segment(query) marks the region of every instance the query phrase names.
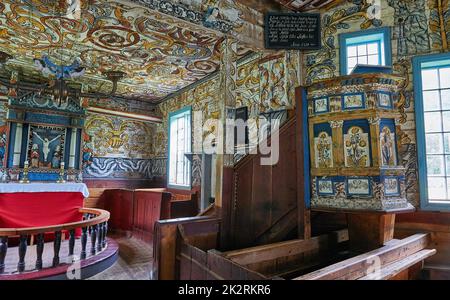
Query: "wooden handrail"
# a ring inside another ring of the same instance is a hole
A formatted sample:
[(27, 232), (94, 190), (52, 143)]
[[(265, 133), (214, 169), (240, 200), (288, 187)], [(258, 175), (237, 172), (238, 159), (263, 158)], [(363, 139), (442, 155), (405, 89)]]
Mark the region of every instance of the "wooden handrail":
[(38, 227), (18, 228), (0, 228), (0, 236), (6, 236), (6, 237), (22, 235), (34, 235), (42, 233), (62, 231), (67, 229), (67, 231), (79, 228), (87, 227), (99, 224), (108, 221), (110, 217), (110, 213), (106, 210), (89, 208), (80, 208), (79, 211), (82, 214), (91, 214), (96, 215), (95, 217), (90, 219), (81, 221), (55, 225)]

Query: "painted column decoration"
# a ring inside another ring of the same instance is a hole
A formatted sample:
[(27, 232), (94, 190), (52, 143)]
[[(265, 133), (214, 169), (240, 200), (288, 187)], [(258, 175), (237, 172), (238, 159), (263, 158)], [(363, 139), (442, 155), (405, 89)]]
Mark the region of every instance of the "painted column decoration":
[[(220, 93), (221, 102), (219, 100), (219, 120), (217, 136), (216, 180), (217, 183), (225, 181), (224, 168), (232, 168), (234, 164), (234, 154), (229, 152), (234, 150), (234, 139), (230, 138), (227, 139), (227, 135), (234, 132), (234, 128), (227, 128), (226, 124), (228, 119), (234, 119), (234, 111), (236, 103), (236, 90), (237, 68), (237, 45), (236, 41), (229, 38), (225, 38), (221, 45), (220, 86), (221, 95)], [(223, 184), (216, 184), (215, 198), (216, 206), (222, 207)], [(230, 145), (227, 145), (227, 142), (232, 144), (230, 149)]]

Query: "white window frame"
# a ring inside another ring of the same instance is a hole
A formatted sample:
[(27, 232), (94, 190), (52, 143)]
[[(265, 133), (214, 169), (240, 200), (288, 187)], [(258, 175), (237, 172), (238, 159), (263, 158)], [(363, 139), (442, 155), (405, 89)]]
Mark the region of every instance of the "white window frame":
[(191, 107), (189, 106), (169, 114), (168, 125), (168, 149), (167, 172), (167, 185), (169, 188), (182, 189), (191, 189), (191, 163), (185, 154), (191, 152), (192, 142), (191, 137), (192, 133), (191, 112)]

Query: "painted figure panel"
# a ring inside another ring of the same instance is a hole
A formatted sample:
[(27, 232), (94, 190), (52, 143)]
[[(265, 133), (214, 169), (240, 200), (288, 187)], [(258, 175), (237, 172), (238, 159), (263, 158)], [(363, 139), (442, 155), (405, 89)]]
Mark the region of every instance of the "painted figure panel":
[(370, 195), (370, 183), (369, 179), (359, 178), (355, 178), (357, 179), (349, 179), (347, 180), (347, 184), (348, 194), (351, 195)]
[(345, 152), (345, 166), (348, 167), (358, 168), (359, 167), (370, 167), (369, 146), (369, 138), (368, 133), (365, 133), (362, 128), (357, 126), (352, 126), (344, 136)]
[(331, 179), (317, 179), (317, 191), (319, 195), (334, 195), (333, 182)]
[(333, 157), (332, 140), (331, 136), (329, 136), (327, 132), (320, 132), (318, 136), (314, 139), (315, 155), (315, 160), (316, 168), (329, 168), (333, 167)]
[(315, 99), (314, 102), (314, 108), (316, 113), (321, 113), (328, 112), (328, 99), (326, 98), (321, 98), (319, 99)]
[(330, 111), (333, 112), (338, 112), (342, 110), (342, 100), (341, 96), (333, 96), (329, 98), (330, 104)]
[(58, 169), (64, 157), (65, 128), (45, 126), (32, 126), (30, 128), (28, 152), (28, 159), (30, 163), (30, 168)]
[(353, 95), (345, 95), (344, 98), (344, 109), (352, 109), (363, 108), (364, 106), (363, 99), (363, 95), (361, 94), (357, 94)]
[(395, 142), (395, 133), (390, 130), (392, 129), (388, 126), (384, 126), (381, 130), (380, 137), (381, 154), (381, 158), (382, 166), (396, 166), (397, 164), (397, 158)]
[(400, 194), (399, 185), (398, 179), (393, 177), (389, 177), (391, 178), (385, 178), (384, 182), (385, 190), (385, 195), (398, 195)]

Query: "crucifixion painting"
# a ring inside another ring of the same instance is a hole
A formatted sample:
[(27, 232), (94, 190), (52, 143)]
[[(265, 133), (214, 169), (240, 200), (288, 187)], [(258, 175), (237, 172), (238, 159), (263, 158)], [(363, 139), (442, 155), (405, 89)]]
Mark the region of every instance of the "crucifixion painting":
[(60, 165), (61, 159), (63, 156), (62, 150), (63, 144), (63, 134), (60, 130), (56, 129), (44, 128), (33, 128), (30, 143), (30, 150), (29, 154), (30, 162), (32, 168), (42, 168), (40, 167), (57, 169)]

